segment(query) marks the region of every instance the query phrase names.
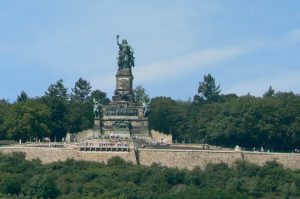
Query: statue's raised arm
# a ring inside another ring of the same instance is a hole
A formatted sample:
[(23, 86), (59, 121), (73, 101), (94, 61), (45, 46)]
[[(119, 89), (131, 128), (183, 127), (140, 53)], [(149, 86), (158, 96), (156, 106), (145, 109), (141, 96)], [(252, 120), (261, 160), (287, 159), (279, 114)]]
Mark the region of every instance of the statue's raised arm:
[(121, 48), (121, 44), (119, 42), (119, 35), (117, 33), (116, 37), (117, 41), (117, 46), (118, 44), (119, 48)]

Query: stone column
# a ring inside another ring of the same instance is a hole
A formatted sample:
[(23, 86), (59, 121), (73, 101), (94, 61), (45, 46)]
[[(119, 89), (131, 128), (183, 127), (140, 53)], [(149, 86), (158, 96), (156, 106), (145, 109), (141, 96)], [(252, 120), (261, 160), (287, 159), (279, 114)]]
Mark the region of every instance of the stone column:
[(95, 138), (99, 138), (101, 135), (101, 122), (100, 118), (96, 117), (95, 117), (94, 121), (93, 136)]

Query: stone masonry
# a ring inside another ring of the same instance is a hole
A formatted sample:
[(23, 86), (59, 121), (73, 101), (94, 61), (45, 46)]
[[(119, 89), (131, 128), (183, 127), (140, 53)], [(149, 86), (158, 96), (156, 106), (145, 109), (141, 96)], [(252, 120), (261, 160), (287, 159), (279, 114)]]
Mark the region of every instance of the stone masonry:
[(222, 162), (231, 165), (237, 160), (245, 160), (256, 164), (261, 165), (268, 161), (275, 160), (284, 165), (284, 167), (292, 169), (300, 169), (300, 154), (292, 153), (276, 153), (254, 152), (245, 152), (223, 151), (201, 150), (178, 150), (156, 149), (138, 149), (138, 153), (133, 149), (128, 152), (83, 152), (76, 149), (66, 148), (29, 147), (0, 147), (0, 152), (5, 154), (18, 151), (26, 153), (26, 159), (34, 159), (39, 158), (44, 163), (49, 163), (57, 161), (64, 161), (69, 158), (72, 158), (76, 160), (80, 160), (102, 162), (107, 162), (107, 160), (115, 156), (121, 157), (126, 161), (150, 166), (151, 164), (156, 163), (162, 165), (162, 166), (185, 169), (192, 169), (197, 166), (203, 168), (209, 163), (220, 163)]

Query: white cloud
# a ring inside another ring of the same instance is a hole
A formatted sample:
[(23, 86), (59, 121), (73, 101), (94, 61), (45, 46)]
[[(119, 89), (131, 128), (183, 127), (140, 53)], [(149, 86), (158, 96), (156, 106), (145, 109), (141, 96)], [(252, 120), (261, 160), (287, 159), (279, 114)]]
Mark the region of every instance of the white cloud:
[(291, 31), (288, 33), (288, 38), (291, 38), (289, 39), (295, 41), (299, 42), (300, 40), (300, 29), (296, 29)]
[(158, 82), (171, 80), (179, 77), (186, 76), (200, 69), (212, 66), (214, 64), (223, 61), (236, 58), (245, 54), (259, 50), (264, 49), (276, 48), (284, 46), (294, 45), (300, 42), (300, 29), (295, 29), (288, 32), (280, 38), (276, 38), (268, 41), (267, 40), (261, 41), (253, 41), (246, 44), (227, 47), (216, 49), (208, 49), (191, 53), (186, 55), (167, 60), (160, 61), (140, 66), (134, 69), (134, 73), (136, 77), (135, 81), (139, 84), (150, 81), (153, 82)]
[(247, 52), (248, 50), (247, 48), (239, 47), (227, 47), (229, 48), (217, 49), (210, 49), (196, 52), (183, 56), (168, 60), (152, 63), (147, 65), (139, 66), (133, 70), (136, 77), (136, 81), (139, 83), (150, 81), (156, 82), (165, 81), (172, 79), (192, 73), (197, 70), (210, 66), (212, 64), (239, 56)]
[(287, 32), (283, 36), (274, 38), (272, 38), (269, 40), (265, 40), (258, 42), (256, 42), (256, 48), (273, 49), (280, 49), (281, 47), (285, 47), (297, 44), (300, 42), (300, 30), (299, 28), (297, 29), (291, 30)]

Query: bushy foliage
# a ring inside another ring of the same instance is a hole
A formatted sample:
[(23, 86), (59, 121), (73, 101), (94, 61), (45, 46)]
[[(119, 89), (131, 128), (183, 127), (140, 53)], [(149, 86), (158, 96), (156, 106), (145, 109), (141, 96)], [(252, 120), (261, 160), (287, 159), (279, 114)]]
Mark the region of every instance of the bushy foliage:
[(4, 126), (6, 126), (7, 132), (7, 137), (11, 139), (29, 139), (29, 137), (35, 137), (50, 136), (50, 130), (48, 124), (50, 117), (50, 110), (47, 105), (37, 101), (31, 100), (26, 100), (12, 105), (10, 111), (5, 119)]
[(215, 102), (204, 102), (200, 103), (196, 102), (192, 103), (172, 100), (171, 98), (158, 97), (153, 99), (151, 103), (152, 108), (149, 121), (152, 128), (167, 133), (172, 133), (175, 141), (188, 143), (189, 142), (199, 142), (230, 147), (238, 145), (252, 150), (253, 146), (257, 149), (263, 148), (278, 151), (291, 151), (300, 146), (300, 96), (292, 93), (277, 93), (266, 97), (244, 96), (238, 97), (234, 95), (223, 95), (219, 96), (219, 101)]
[(153, 165), (149, 167), (140, 165), (135, 165), (126, 162), (118, 157), (114, 157), (106, 164), (93, 162), (77, 161), (70, 159), (64, 162), (57, 162), (46, 165), (41, 164), (40, 161), (26, 161), (23, 153), (16, 153), (8, 155), (0, 154), (0, 198), (14, 199), (21, 198), (129, 198), (133, 199), (148, 198), (159, 198), (163, 199), (168, 198), (188, 198), (218, 199), (221, 198), (235, 199), (252, 198), (288, 198), (295, 199), (300, 197), (300, 170), (296, 171), (285, 169), (281, 165), (276, 162), (268, 162), (263, 166), (259, 166), (243, 161), (238, 161), (231, 167), (223, 163), (219, 164), (208, 164), (205, 169), (195, 168), (191, 171), (172, 168), (168, 168), (157, 165)]
[(35, 98), (31, 98), (23, 91), (18, 96), (16, 102), (10, 103), (5, 100), (0, 100), (0, 139), (27, 140), (33, 140), (33, 138), (42, 140), (42, 138), (49, 137), (57, 140), (65, 136), (67, 132), (77, 133), (85, 129), (92, 128), (93, 124), (93, 98), (99, 101), (103, 104), (107, 104), (109, 100), (104, 92), (97, 90), (92, 91), (91, 88), (90, 83), (81, 78), (76, 83), (70, 94), (67, 88), (63, 85), (63, 80), (59, 80), (55, 83), (50, 85), (43, 96)]
[(215, 83), (215, 79), (209, 74), (205, 76), (203, 81), (199, 83), (198, 94), (196, 94), (193, 101), (178, 101), (165, 97), (156, 97), (152, 99), (151, 106), (151, 113), (149, 117), (149, 124), (151, 128), (166, 133), (171, 133), (175, 142), (194, 143), (206, 143), (230, 147), (234, 147), (238, 145), (252, 150), (254, 148), (259, 149), (262, 147), (267, 150), (284, 151), (291, 151), (300, 147), (300, 96), (291, 92), (276, 92), (271, 86), (262, 97), (254, 97), (249, 94), (245, 96), (238, 96), (234, 94), (221, 95), (220, 86)]

